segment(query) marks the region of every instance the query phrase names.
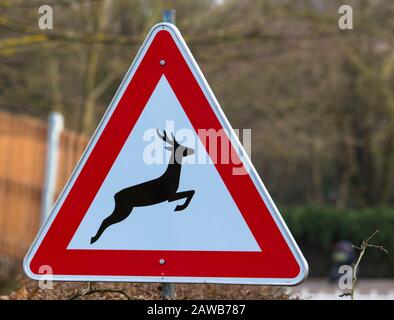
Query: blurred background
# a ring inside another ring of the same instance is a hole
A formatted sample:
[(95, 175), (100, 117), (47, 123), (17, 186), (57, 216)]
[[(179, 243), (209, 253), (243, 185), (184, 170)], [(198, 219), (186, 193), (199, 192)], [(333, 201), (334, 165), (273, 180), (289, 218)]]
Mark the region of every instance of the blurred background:
[[(388, 256), (379, 250), (368, 250), (360, 268), (360, 278), (380, 279), (370, 283), (382, 283), (393, 289), (394, 264), (394, 2), (389, 0), (346, 0), (353, 9), (353, 30), (340, 30), (338, 26), (338, 9), (345, 1), (323, 0), (259, 0), (253, 1), (223, 0), (174, 1), (135, 0), (0, 0), (0, 292), (15, 285), (14, 279), (21, 271), (21, 261), (39, 228), (47, 147), (48, 115), (52, 110), (64, 115), (66, 129), (61, 133), (56, 195), (60, 192), (126, 72), (149, 29), (161, 19), (162, 9), (176, 9), (176, 22), (233, 127), (252, 129), (252, 161), (309, 262), (311, 279), (326, 281), (335, 262), (339, 241), (345, 240), (357, 245), (378, 229), (374, 242), (385, 247), (389, 252)], [(39, 6), (47, 4), (53, 7), (53, 30), (41, 30), (38, 26)]]

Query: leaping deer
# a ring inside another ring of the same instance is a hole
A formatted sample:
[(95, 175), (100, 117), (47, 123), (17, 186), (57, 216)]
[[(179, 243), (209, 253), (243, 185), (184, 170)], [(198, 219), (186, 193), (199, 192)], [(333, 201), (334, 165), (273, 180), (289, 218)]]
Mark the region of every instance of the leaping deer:
[(178, 143), (171, 132), (172, 140), (169, 139), (165, 131), (163, 135), (157, 130), (158, 137), (170, 145), (165, 147), (167, 150), (172, 151), (170, 161), (165, 172), (160, 177), (140, 184), (123, 189), (114, 195), (115, 207), (111, 215), (103, 220), (95, 236), (91, 238), (91, 244), (95, 243), (109, 226), (121, 222), (129, 216), (134, 207), (140, 207), (154, 205), (166, 201), (172, 202), (182, 199), (186, 199), (182, 205), (177, 205), (174, 211), (180, 211), (186, 209), (190, 202), (195, 192), (194, 190), (177, 192), (179, 185), (182, 162), (182, 158), (194, 154), (194, 149), (189, 148)]

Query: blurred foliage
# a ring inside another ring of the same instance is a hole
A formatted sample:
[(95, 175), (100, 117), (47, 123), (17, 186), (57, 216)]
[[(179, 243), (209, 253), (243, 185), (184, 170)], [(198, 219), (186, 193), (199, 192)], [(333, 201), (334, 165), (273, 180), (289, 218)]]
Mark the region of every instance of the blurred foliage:
[(376, 230), (380, 230), (371, 243), (382, 245), (389, 251), (388, 255), (379, 250), (367, 250), (365, 259), (361, 265), (361, 275), (371, 277), (381, 277), (394, 276), (394, 208), (371, 208), (355, 209), (351, 210), (347, 209), (338, 209), (330, 207), (307, 206), (285, 209), (281, 211), (287, 224), (297, 242), (302, 245), (301, 249), (305, 255), (310, 265), (310, 274), (322, 276), (327, 275), (331, 264), (331, 258), (332, 252), (336, 243), (341, 240), (346, 240), (358, 246)]
[(311, 0), (201, 0), (197, 1), (121, 0), (47, 0), (54, 10), (54, 29), (42, 31), (38, 27), (38, 8), (43, 2), (36, 0), (17, 0), (13, 1), (0, 1), (0, 109), (21, 113), (26, 113), (45, 119), (50, 110), (58, 110), (66, 116), (66, 127), (90, 135), (100, 119), (149, 29), (161, 19), (162, 8), (173, 8), (177, 10), (177, 24), (234, 128), (252, 128), (252, 161), (276, 202), (286, 205), (299, 205), (307, 203), (332, 205), (339, 208), (390, 205), (394, 204), (394, 19), (394, 2), (390, 0), (350, 0), (346, 3), (353, 6), (354, 29), (342, 31), (338, 28), (338, 9), (343, 1)]

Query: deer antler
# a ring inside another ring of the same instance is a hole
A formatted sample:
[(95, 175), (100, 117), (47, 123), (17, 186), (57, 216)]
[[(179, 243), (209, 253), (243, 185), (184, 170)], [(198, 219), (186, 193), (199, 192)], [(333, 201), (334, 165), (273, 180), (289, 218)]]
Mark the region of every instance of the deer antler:
[(162, 140), (166, 141), (166, 133), (164, 130), (164, 135), (161, 135), (159, 129), (156, 129), (157, 134)]
[(171, 145), (174, 145), (174, 139), (172, 140), (169, 139), (167, 135), (165, 129), (163, 132), (164, 134), (163, 135), (161, 134), (160, 133), (158, 129), (157, 128), (157, 133), (160, 138), (167, 143)]

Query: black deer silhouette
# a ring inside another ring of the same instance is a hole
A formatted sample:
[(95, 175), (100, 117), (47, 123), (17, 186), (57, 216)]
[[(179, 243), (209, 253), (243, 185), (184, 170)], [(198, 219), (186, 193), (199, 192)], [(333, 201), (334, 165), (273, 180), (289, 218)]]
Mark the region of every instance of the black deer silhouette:
[(160, 177), (140, 184), (123, 189), (114, 195), (115, 207), (112, 214), (103, 220), (95, 236), (91, 238), (91, 244), (95, 243), (109, 226), (121, 222), (129, 216), (133, 208), (154, 205), (166, 201), (170, 202), (182, 199), (187, 199), (182, 205), (177, 205), (174, 211), (180, 211), (186, 209), (190, 202), (195, 192), (194, 190), (177, 192), (179, 185), (182, 162), (182, 158), (193, 154), (194, 150), (178, 143), (171, 132), (172, 139), (169, 139), (165, 131), (163, 135), (157, 130), (158, 137), (170, 145), (165, 147), (167, 150), (172, 151), (170, 161), (166, 170)]

